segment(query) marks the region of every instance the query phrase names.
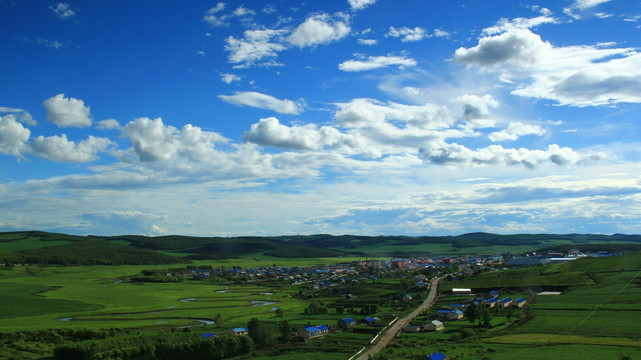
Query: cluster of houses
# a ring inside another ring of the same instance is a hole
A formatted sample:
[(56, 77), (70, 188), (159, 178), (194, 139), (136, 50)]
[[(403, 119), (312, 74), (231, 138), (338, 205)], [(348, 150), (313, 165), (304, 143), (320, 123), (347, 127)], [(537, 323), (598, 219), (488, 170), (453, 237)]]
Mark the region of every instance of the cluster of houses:
[[(296, 335), (300, 337), (305, 341), (309, 341), (311, 339), (321, 337), (329, 334), (329, 327), (324, 325), (318, 325), (316, 326), (308, 326), (301, 329), (296, 332)], [(231, 329), (231, 333), (236, 336), (244, 336), (249, 335), (249, 329), (245, 327), (239, 327)], [(202, 335), (203, 338), (207, 338), (214, 337), (215, 333), (207, 332)]]

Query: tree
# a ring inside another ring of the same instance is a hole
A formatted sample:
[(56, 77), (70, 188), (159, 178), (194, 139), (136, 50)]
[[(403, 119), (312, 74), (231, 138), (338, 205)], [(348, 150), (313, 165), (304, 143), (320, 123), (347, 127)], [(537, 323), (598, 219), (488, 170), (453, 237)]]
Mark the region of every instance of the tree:
[(490, 326), (490, 322), (492, 317), (489, 310), (484, 306), (482, 306), (478, 308), (478, 318), (481, 323), (485, 326), (488, 327)]
[(283, 320), (279, 322), (279, 328), (281, 335), (278, 340), (282, 343), (287, 343), (290, 341), (292, 332), (292, 327), (288, 322), (287, 320)]
[(512, 307), (509, 307), (505, 309), (505, 315), (509, 322), (511, 319), (514, 315), (514, 311)]
[(275, 315), (280, 318), (282, 318), (284, 314), (283, 310), (280, 307), (275, 310)]
[(252, 318), (248, 324), (248, 329), (249, 335), (257, 347), (264, 347), (269, 346), (273, 344), (273, 340), (270, 332), (267, 328), (260, 320), (256, 318)]
[(473, 303), (468, 306), (468, 307), (465, 313), (465, 315), (468, 319), (474, 325), (477, 319), (479, 319), (479, 309), (477, 305)]
[(336, 310), (336, 314), (338, 315), (342, 315), (344, 312), (344, 308), (342, 306), (338, 306), (334, 309)]

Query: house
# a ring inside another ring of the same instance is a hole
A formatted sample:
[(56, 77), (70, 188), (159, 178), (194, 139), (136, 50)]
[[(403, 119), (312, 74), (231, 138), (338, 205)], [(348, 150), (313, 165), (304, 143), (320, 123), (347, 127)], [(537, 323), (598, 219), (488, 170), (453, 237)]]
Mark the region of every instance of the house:
[(344, 318), (338, 320), (338, 326), (341, 328), (345, 329), (351, 327), (353, 327), (356, 323), (356, 321), (352, 318)]
[(203, 333), (202, 338), (208, 338), (213, 337), (216, 335), (213, 333)]
[(248, 328), (233, 328), (232, 331), (236, 336), (241, 336), (248, 335)]
[(452, 309), (464, 309), (468, 306), (466, 304), (456, 303), (452, 303), (448, 306)]
[(499, 297), (500, 295), (499, 291), (495, 290), (491, 291), (490, 290), (490, 295), (492, 298)]
[(443, 323), (442, 322), (437, 320), (433, 320), (433, 321), (423, 325), (423, 330), (426, 331), (440, 331), (444, 329), (445, 328)]
[(451, 359), (447, 356), (439, 352), (435, 352), (435, 353), (428, 355), (424, 358), (427, 360), (447, 360)]
[(500, 299), (498, 297), (494, 297), (490, 299), (489, 299), (485, 302), (485, 306), (488, 308), (492, 308), (498, 303)]
[(452, 291), (452, 295), (468, 295), (472, 294), (472, 290), (468, 288), (453, 288)]
[(328, 327), (324, 325), (317, 325), (319, 326), (314, 326), (306, 327), (299, 332), (299, 334), (303, 337), (306, 342), (310, 340), (311, 339), (327, 335), (329, 331)]
[(510, 304), (514, 301), (511, 298), (507, 297), (505, 298), (500, 300), (500, 302), (504, 308), (506, 308), (510, 306)]
[(386, 319), (392, 319), (397, 317), (398, 316), (394, 313), (387, 312), (383, 313), (382, 312), (382, 317)]
[(412, 296), (410, 294), (406, 294), (402, 299), (404, 302), (408, 302), (412, 300)]
[(464, 313), (460, 310), (456, 309), (447, 314), (447, 319), (450, 320), (458, 320), (463, 319), (464, 315)]
[(380, 320), (376, 317), (368, 317), (364, 319), (363, 323), (365, 323), (367, 325), (372, 325), (378, 322)]
[(523, 307), (526, 303), (527, 302), (525, 298), (521, 297), (517, 299), (510, 305), (515, 308), (519, 308)]
[(403, 329), (404, 332), (420, 332), (421, 328), (420, 326), (412, 325), (406, 325)]
[(447, 309), (439, 309), (437, 312), (437, 317), (440, 319), (446, 319), (448, 316), (452, 311), (453, 310)]

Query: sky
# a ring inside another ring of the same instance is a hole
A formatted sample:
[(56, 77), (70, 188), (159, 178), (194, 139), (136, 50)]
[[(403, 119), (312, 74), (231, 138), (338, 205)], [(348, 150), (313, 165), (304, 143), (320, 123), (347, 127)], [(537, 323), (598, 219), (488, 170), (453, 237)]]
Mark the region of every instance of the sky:
[(248, 1), (82, 1), (0, 0), (0, 231), (39, 230), (76, 234), (115, 235), (119, 234), (221, 236), (310, 234), (415, 235), (453, 235), (479, 231), (499, 233), (641, 233), (641, 0), (465, 1), (408, 0)]

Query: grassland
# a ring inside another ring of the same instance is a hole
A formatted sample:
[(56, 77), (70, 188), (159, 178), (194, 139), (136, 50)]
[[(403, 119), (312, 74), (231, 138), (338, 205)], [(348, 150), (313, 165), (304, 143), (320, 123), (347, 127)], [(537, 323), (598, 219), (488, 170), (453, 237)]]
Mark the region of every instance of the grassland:
[[(286, 319), (295, 330), (310, 325), (335, 325), (337, 320), (346, 316), (365, 317), (355, 312), (375, 304), (379, 311), (403, 312), (408, 305), (390, 301), (390, 297), (409, 291), (400, 286), (402, 278), (383, 278), (377, 281), (369, 280), (349, 287), (357, 298), (346, 303), (344, 295), (337, 291), (318, 290), (283, 284), (228, 283), (222, 284), (203, 280), (172, 283), (133, 283), (122, 280), (149, 269), (165, 269), (168, 265), (122, 265), (118, 266), (13, 266), (0, 270), (0, 290), (3, 294), (3, 306), (0, 312), (0, 330), (9, 333), (23, 333), (28, 338), (48, 329), (68, 329), (78, 331), (89, 329), (130, 329), (137, 332), (167, 333), (172, 329), (189, 328), (198, 333), (210, 332), (224, 333), (235, 327), (245, 327), (253, 317), (267, 323), (274, 333), (278, 332), (277, 323)], [(255, 356), (273, 357), (290, 356), (306, 358), (346, 359), (370, 341), (378, 327), (374, 327), (361, 332), (339, 332), (310, 344), (298, 343), (277, 346)], [(352, 260), (344, 258), (288, 259), (263, 257), (238, 260), (202, 261), (189, 265), (226, 266), (294, 266), (337, 263)], [(37, 342), (30, 340), (4, 340), (14, 345), (0, 347), (0, 358), (40, 358), (44, 355), (50, 355), (57, 343)], [(304, 311), (312, 301), (317, 301), (328, 309), (325, 313), (309, 315)], [(337, 313), (335, 306), (345, 306), (345, 315)], [(420, 301), (422, 294), (414, 292), (416, 301)], [(279, 317), (275, 309), (280, 309), (283, 314)]]

